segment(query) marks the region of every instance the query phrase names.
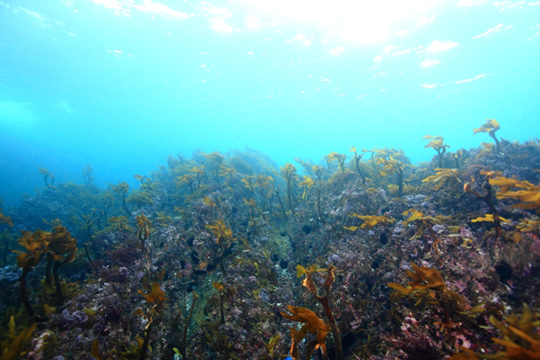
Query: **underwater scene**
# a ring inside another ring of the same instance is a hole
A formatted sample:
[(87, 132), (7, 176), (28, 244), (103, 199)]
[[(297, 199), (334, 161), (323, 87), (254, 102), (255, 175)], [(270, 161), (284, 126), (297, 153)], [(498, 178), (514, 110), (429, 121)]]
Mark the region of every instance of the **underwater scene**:
[(224, 359), (287, 360), (331, 359), (470, 360), (483, 359), (540, 360), (540, 1), (441, 0), (437, 1), (211, 0), (2, 0), (0, 10), (0, 359), (69, 360)]

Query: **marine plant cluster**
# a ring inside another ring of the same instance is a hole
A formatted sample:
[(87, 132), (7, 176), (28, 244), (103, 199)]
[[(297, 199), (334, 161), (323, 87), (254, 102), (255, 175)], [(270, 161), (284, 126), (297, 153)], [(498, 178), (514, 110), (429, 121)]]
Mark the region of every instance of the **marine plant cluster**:
[(413, 165), (402, 150), (392, 148), (352, 149), (347, 153), (331, 152), (318, 162), (297, 158), (279, 168), (269, 157), (251, 149), (226, 153), (197, 151), (189, 158), (171, 155), (157, 173), (134, 176), (141, 183), (134, 189), (123, 181), (100, 190), (95, 184), (91, 165), (82, 170), (82, 184), (64, 183), (43, 167), (36, 171), (46, 185), (34, 195), (23, 196), (20, 206), (0, 211), (0, 321), (0, 354), (2, 359), (286, 359), (509, 359), (540, 360), (540, 141), (511, 142), (499, 137), (500, 124), (492, 118), (473, 133), (487, 133), (493, 139), (473, 149), (452, 151), (441, 136), (429, 136), (418, 140), (418, 146), (435, 150), (432, 161)]

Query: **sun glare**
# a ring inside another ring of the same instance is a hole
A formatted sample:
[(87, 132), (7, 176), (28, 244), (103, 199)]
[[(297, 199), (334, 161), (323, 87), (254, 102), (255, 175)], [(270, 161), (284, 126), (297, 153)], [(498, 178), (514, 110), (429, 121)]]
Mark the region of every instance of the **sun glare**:
[[(97, 4), (114, 11), (116, 15), (130, 17), (134, 11), (144, 12), (174, 20), (190, 20), (198, 16), (203, 16), (211, 28), (218, 32), (225, 33), (241, 32), (242, 30), (255, 31), (265, 27), (274, 28), (283, 26), (300, 34), (306, 32), (313, 35), (301, 44), (308, 47), (316, 41), (332, 47), (343, 46), (347, 48), (378, 43), (394, 38), (407, 36), (432, 23), (443, 6), (447, 5), (457, 0), (417, 0), (411, 1), (393, 0), (232, 0), (225, 5), (204, 1), (197, 4), (193, 13), (187, 12), (187, 7), (178, 5), (173, 9), (155, 0), (91, 0)], [(240, 21), (238, 14), (244, 14)], [(434, 47), (435, 51), (442, 51)]]
[(337, 0), (333, 1), (323, 0), (239, 0), (255, 15), (269, 17), (273, 20), (281, 20), (288, 23), (292, 22), (305, 26), (311, 26), (316, 27), (323, 31), (325, 37), (332, 37), (353, 45), (380, 42), (392, 36), (405, 34), (417, 27), (420, 19), (430, 16), (434, 8), (444, 1), (418, 0), (411, 2), (399, 0), (374, 0), (370, 1), (358, 0)]

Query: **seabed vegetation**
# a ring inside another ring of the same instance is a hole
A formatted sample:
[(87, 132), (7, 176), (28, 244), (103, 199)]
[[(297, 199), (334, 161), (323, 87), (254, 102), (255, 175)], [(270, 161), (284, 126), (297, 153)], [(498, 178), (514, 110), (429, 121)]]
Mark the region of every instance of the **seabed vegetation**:
[(427, 136), (417, 144), (435, 150), (432, 161), (413, 165), (402, 150), (392, 148), (352, 149), (347, 153), (331, 152), (317, 163), (299, 158), (280, 167), (265, 155), (250, 149), (225, 154), (196, 152), (189, 158), (171, 155), (155, 174), (134, 176), (141, 184), (135, 189), (123, 181), (101, 190), (95, 184), (91, 165), (82, 170), (82, 184), (64, 183), (43, 167), (36, 172), (46, 184), (34, 195), (23, 196), (20, 206), (0, 211), (0, 351), (1, 359), (139, 359), (374, 359), (491, 359), (540, 360), (540, 141), (510, 142), (499, 137), (500, 124), (491, 118), (473, 132), (491, 136), (477, 148), (452, 152), (441, 136)]

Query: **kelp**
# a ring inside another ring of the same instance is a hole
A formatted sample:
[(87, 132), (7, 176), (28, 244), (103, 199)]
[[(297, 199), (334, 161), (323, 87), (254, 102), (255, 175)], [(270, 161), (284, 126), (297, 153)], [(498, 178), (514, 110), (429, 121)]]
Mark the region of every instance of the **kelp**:
[(443, 137), (439, 136), (435, 136), (435, 137), (428, 135), (422, 138), (424, 139), (431, 140), (428, 144), (423, 147), (428, 148), (432, 148), (437, 152), (438, 158), (438, 162), (439, 168), (442, 168), (442, 163), (443, 155), (446, 151), (446, 148), (448, 148), (451, 146), (444, 144), (444, 140)]
[(49, 237), (50, 233), (38, 229), (36, 232), (22, 231), (22, 237), (17, 242), (27, 250), (24, 252), (17, 250), (12, 251), (18, 253), (17, 258), (18, 266), (23, 269), (20, 282), (20, 292), (23, 303), (30, 318), (34, 318), (35, 313), (29, 300), (27, 289), (27, 274), (32, 271), (46, 253), (50, 239)]
[(14, 227), (13, 226), (12, 218), (3, 214), (2, 209), (0, 209), (0, 224), (5, 224), (10, 227)]
[(306, 308), (288, 305), (287, 308), (291, 314), (280, 312), (282, 316), (290, 320), (303, 323), (304, 324), (298, 332), (295, 328), (290, 328), (291, 343), (290, 354), (294, 360), (300, 360), (298, 345), (305, 337), (309, 332), (315, 335), (316, 339), (309, 343), (306, 347), (306, 358), (310, 360), (312, 351), (320, 347), (323, 354), (327, 357), (327, 351), (325, 341), (326, 337), (330, 331), (330, 325), (321, 319), (312, 311)]
[(293, 164), (288, 162), (282, 167), (280, 169), (281, 174), (285, 180), (287, 184), (287, 196), (289, 209), (294, 215), (294, 209), (296, 201), (294, 194), (294, 188), (295, 182), (298, 178), (297, 171)]
[[(135, 313), (148, 320), (144, 328), (145, 332), (144, 339), (140, 347), (139, 360), (144, 360), (148, 351), (151, 332), (154, 326), (162, 320), (165, 302), (169, 300), (165, 295), (165, 293), (157, 282), (152, 282), (150, 293), (145, 294), (143, 290), (136, 291), (143, 296), (147, 304), (151, 305), (151, 308), (145, 312), (140, 307)], [(143, 281), (143, 285), (146, 290), (148, 290), (148, 285), (145, 286), (145, 281)]]
[(0, 358), (3, 360), (14, 360), (22, 358), (26, 353), (24, 349), (31, 339), (33, 333), (36, 328), (37, 323), (35, 323), (29, 327), (26, 327), (17, 334), (15, 332), (15, 325), (14, 316), (11, 316), (9, 325), (10, 339), (0, 342)]
[(403, 152), (390, 151), (385, 149), (379, 151), (379, 153), (375, 155), (375, 160), (376, 164), (380, 166), (379, 172), (381, 176), (385, 177), (390, 175), (394, 173), (397, 177), (398, 188), (397, 197), (402, 197), (403, 193), (403, 182), (404, 162), (399, 157), (405, 157)]
[(302, 181), (298, 183), (298, 185), (304, 188), (302, 198), (303, 200), (307, 200), (309, 193), (309, 189), (311, 189), (315, 184), (315, 182), (308, 176), (303, 176), (303, 177)]
[(464, 183), (463, 191), (474, 195), (485, 202), (488, 206), (490, 210), (493, 217), (493, 221), (497, 237), (501, 237), (502, 233), (501, 222), (499, 212), (495, 206), (493, 200), (493, 191), (490, 179), (494, 177), (498, 173), (491, 171), (481, 171), (481, 174), (485, 176), (484, 180), (481, 185), (481, 188), (485, 190), (485, 193), (483, 194), (473, 189), (471, 183)]
[(136, 236), (140, 243), (141, 249), (141, 250), (144, 254), (145, 251), (145, 243), (148, 239), (150, 236), (151, 231), (152, 227), (151, 221), (143, 214), (145, 213), (142, 213), (136, 217), (137, 227), (137, 231)]
[(355, 147), (351, 147), (350, 152), (351, 152), (355, 155), (353, 155), (353, 159), (356, 171), (361, 176), (363, 184), (366, 185), (366, 177), (364, 173), (361, 169), (360, 166), (360, 162), (363, 155), (364, 154), (358, 155), (357, 150)]
[(500, 128), (500, 126), (497, 120), (495, 119), (486, 119), (484, 124), (479, 128), (475, 128), (472, 134), (476, 134), (480, 132), (486, 132), (494, 139), (496, 146), (497, 152), (501, 151), (500, 147), (500, 143), (495, 134)]
[[(485, 216), (481, 216), (470, 220), (474, 223), (479, 222), (494, 222), (495, 220), (494, 215), (492, 214), (485, 214)], [(501, 216), (499, 216), (499, 221), (509, 223), (509, 220)]]
[(131, 217), (131, 213), (126, 203), (126, 196), (129, 190), (129, 185), (125, 182), (120, 182), (119, 184), (113, 187), (114, 192), (120, 194), (122, 203), (122, 207), (125, 212), (126, 213), (128, 218)]
[(403, 226), (407, 227), (410, 222), (419, 220), (421, 222), (421, 226), (419, 226), (413, 238), (418, 238), (422, 236), (427, 229), (432, 240), (432, 249), (435, 249), (440, 254), (440, 250), (438, 246), (442, 242), (437, 235), (433, 229), (433, 225), (440, 223), (438, 218), (426, 215), (423, 213), (414, 209), (409, 209), (401, 214), (409, 217), (403, 221)]
[(505, 349), (494, 354), (478, 354), (469, 349), (458, 347), (462, 352), (454, 355), (449, 359), (454, 360), (476, 360), (482, 358), (488, 359), (511, 360), (540, 360), (540, 334), (537, 330), (540, 325), (540, 313), (534, 312), (525, 304), (523, 304), (523, 312), (519, 315), (511, 314), (499, 320), (492, 315), (489, 318), (490, 323), (499, 331), (502, 338), (492, 338), (492, 341), (497, 344), (502, 345)]
[(218, 152), (213, 152), (208, 154), (204, 154), (204, 156), (210, 163), (214, 176), (214, 180), (219, 187), (220, 185), (219, 177), (220, 175), (221, 170), (222, 171), (224, 159), (223, 155)]
[(411, 266), (413, 270), (405, 270), (410, 279), (406, 286), (393, 282), (387, 283), (387, 286), (395, 290), (391, 297), (394, 301), (402, 297), (408, 297), (416, 301), (415, 305), (419, 304), (423, 301), (429, 304), (439, 307), (444, 315), (442, 321), (434, 322), (434, 325), (439, 326), (441, 330), (446, 332), (457, 327), (459, 323), (451, 321), (451, 317), (458, 316), (465, 310), (466, 302), (465, 298), (448, 288), (439, 271), (433, 268), (425, 267), (420, 267), (412, 263)]
[(410, 294), (415, 290), (425, 290), (433, 288), (445, 289), (445, 283), (439, 271), (435, 269), (426, 267), (419, 267), (413, 263), (411, 265), (414, 271), (408, 270), (405, 271), (411, 280), (408, 283), (406, 287), (400, 284), (392, 282), (388, 283), (387, 286), (396, 290), (406, 295)]
[(58, 271), (61, 266), (74, 260), (77, 253), (77, 239), (71, 237), (71, 233), (63, 226), (56, 226), (50, 234), (49, 237), (49, 243), (47, 249), (47, 278), (50, 278), (50, 269), (52, 264), (52, 272), (55, 285), (58, 304), (62, 304), (64, 301), (64, 296), (61, 289), (61, 285), (58, 274)]
[(216, 258), (220, 265), (221, 270), (225, 273), (226, 269), (224, 263), (224, 254), (227, 249), (231, 246), (232, 242), (236, 240), (233, 236), (232, 231), (222, 220), (218, 220), (214, 225), (205, 225), (205, 227), (211, 231), (215, 237), (215, 240), (219, 250), (216, 255)]
[(385, 216), (369, 215), (361, 215), (354, 213), (350, 216), (359, 218), (364, 221), (360, 226), (355, 226), (343, 227), (346, 229), (351, 231), (355, 231), (359, 228), (371, 229), (375, 226), (379, 224), (387, 225), (394, 222), (394, 219), (389, 218)]
[[(500, 190), (496, 194), (496, 199), (513, 199), (521, 201), (515, 207), (526, 209), (535, 209), (540, 213), (540, 185), (535, 185), (527, 181), (522, 181), (499, 176), (488, 180), (491, 186), (498, 186)], [(515, 188), (522, 189), (512, 191), (510, 190)]]
[(330, 296), (332, 286), (335, 279), (335, 267), (331, 264), (326, 271), (326, 277), (322, 287), (318, 288), (313, 281), (313, 274), (320, 271), (317, 265), (313, 265), (305, 270), (305, 278), (302, 283), (318, 301), (322, 306), (324, 310), (330, 326), (334, 340), (336, 354), (335, 356), (337, 360), (343, 360), (343, 351), (341, 341), (341, 335), (331, 308), (329, 296)]
[(457, 184), (462, 183), (458, 176), (459, 172), (457, 169), (437, 168), (435, 170), (436, 173), (422, 180), (423, 183), (427, 183), (434, 184), (433, 189), (437, 191), (446, 186), (451, 187)]
[(327, 155), (324, 157), (326, 161), (327, 165), (327, 166), (330, 170), (330, 163), (334, 162), (335, 160), (338, 164), (338, 168), (342, 174), (343, 173), (345, 172), (345, 162), (347, 158), (346, 154), (342, 154), (335, 152), (331, 152), (331, 153)]
[(38, 168), (40, 174), (43, 175), (44, 182), (47, 188), (52, 188), (54, 184), (55, 178), (56, 177), (45, 168), (41, 167)]
[(270, 338), (267, 344), (265, 344), (268, 352), (271, 358), (274, 354), (275, 349), (281, 337), (278, 333)]
[(92, 183), (95, 179), (92, 175), (93, 175), (93, 169), (91, 165), (92, 164), (87, 164), (85, 168), (83, 168), (82, 173), (83, 180), (86, 186), (87, 185), (91, 185)]

